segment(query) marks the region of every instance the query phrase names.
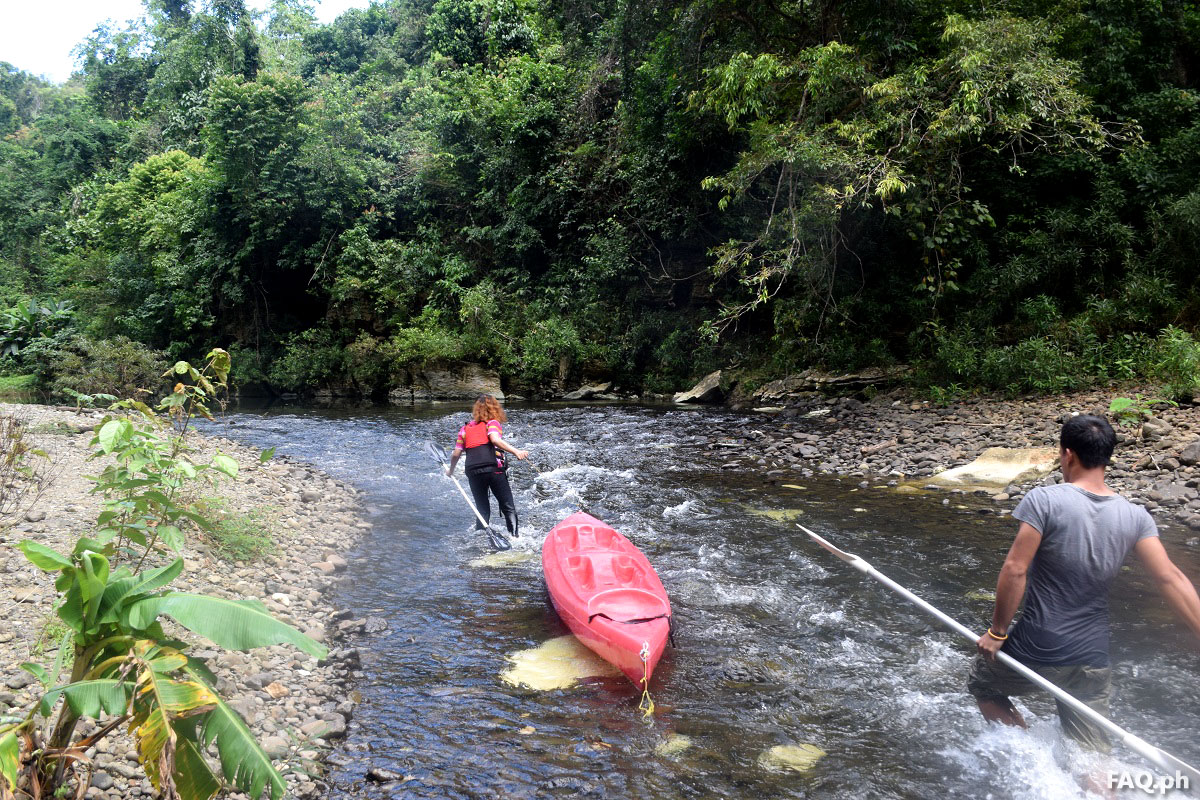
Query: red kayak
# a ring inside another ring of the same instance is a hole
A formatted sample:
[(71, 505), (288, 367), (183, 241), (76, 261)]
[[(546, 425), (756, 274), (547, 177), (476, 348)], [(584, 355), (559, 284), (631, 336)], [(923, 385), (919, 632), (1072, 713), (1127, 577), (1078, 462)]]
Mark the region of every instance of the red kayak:
[(649, 561), (629, 540), (601, 521), (583, 512), (578, 512), (566, 518), (547, 534), (542, 549), (543, 571), (551, 600), (557, 612), (570, 629), (586, 646), (617, 667), (639, 687), (645, 689), (669, 639), (671, 610), (666, 591)]

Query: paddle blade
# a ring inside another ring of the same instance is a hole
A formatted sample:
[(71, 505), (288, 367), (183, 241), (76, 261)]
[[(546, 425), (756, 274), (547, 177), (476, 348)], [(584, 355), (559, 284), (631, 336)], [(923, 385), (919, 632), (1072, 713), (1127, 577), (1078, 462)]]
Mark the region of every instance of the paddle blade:
[(512, 546), (510, 541), (504, 535), (493, 529), (489, 526), (486, 531), (489, 541), (494, 548), (499, 551), (509, 550)]
[(426, 454), (432, 458), (437, 463), (444, 466), (446, 462), (446, 455), (444, 449), (432, 441), (427, 441), (424, 447)]

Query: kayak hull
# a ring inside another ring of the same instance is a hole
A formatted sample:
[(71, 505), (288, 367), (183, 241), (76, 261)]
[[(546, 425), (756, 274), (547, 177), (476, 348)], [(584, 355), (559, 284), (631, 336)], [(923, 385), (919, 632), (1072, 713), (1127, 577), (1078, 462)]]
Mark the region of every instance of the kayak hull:
[(646, 686), (669, 640), (671, 610), (666, 591), (649, 561), (630, 541), (605, 523), (583, 512), (578, 512), (567, 517), (547, 534), (542, 550), (543, 570), (551, 602), (566, 625), (583, 644), (617, 668), (639, 687)]

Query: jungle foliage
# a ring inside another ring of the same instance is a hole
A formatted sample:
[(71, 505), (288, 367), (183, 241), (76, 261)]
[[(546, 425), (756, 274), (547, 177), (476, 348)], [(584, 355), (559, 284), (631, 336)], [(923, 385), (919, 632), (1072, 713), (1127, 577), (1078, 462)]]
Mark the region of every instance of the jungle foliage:
[(1200, 304), (1200, 10), (1184, 0), (1000, 0), (992, 3), (836, 0), (385, 0), (320, 26), (303, 0), (279, 0), (257, 17), (239, 0), (146, 0), (145, 18), (129, 28), (101, 27), (79, 47), (79, 74), (56, 87), (6, 66), (0, 70), (0, 302), (14, 311), (10, 371), (31, 373), (19, 308), (69, 309), (55, 330), (32, 334), (38, 362), (64, 364), (88, 342), (129, 342), (167, 359), (194, 357), (213, 339), (233, 340), (239, 379), (291, 390), (338, 385), (369, 394), (386, 391), (407, 370), (444, 359), (484, 362), (521, 387), (605, 376), (631, 388), (672, 389), (707, 369), (733, 364), (765, 373), (907, 362), (924, 383), (1055, 392), (1101, 380), (1158, 379), (1179, 397), (1194, 388)]

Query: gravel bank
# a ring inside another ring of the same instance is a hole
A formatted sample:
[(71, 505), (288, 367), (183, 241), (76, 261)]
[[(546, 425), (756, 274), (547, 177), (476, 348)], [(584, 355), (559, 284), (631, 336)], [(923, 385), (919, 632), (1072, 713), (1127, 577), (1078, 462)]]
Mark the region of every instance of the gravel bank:
[[(769, 480), (786, 480), (789, 476), (823, 474), (858, 477), (866, 483), (921, 487), (921, 479), (973, 461), (986, 448), (1056, 448), (1061, 423), (1073, 413), (1090, 413), (1106, 416), (1112, 397), (1134, 394), (1114, 390), (1053, 397), (1015, 400), (971, 399), (942, 407), (889, 392), (865, 401), (854, 396), (832, 397), (803, 392), (783, 399), (781, 407), (734, 425), (719, 426), (690, 444), (706, 449), (723, 469), (762, 471)], [(1160, 526), (1174, 525), (1200, 532), (1200, 406), (1188, 405), (1173, 408), (1161, 405), (1140, 429), (1118, 427), (1119, 442), (1109, 474), (1109, 483), (1116, 491), (1151, 510)], [(1057, 470), (1044, 479), (989, 491), (1000, 513), (1011, 510), (1024, 493), (1038, 483), (1062, 481)]]
[[(358, 491), (308, 466), (279, 458), (259, 465), (258, 452), (228, 440), (197, 435), (191, 440), (201, 460), (218, 449), (238, 460), (241, 469), (237, 480), (223, 479), (216, 488), (198, 487), (199, 496), (221, 498), (228, 514), (242, 514), (255, 510), (264, 515), (277, 547), (274, 555), (250, 564), (223, 560), (195, 533), (189, 534), (185, 571), (172, 588), (233, 598), (258, 598), (278, 617), (331, 647), (330, 657), (320, 662), (294, 648), (278, 646), (242, 653), (217, 650), (186, 630), (179, 635), (194, 645), (190, 653), (206, 658), (218, 676), (221, 693), (245, 718), (288, 782), (288, 797), (324, 797), (320, 762), (332, 739), (344, 736), (358, 696), (351, 687), (359, 656), (353, 648), (336, 646), (339, 638), (386, 625), (383, 620), (355, 620), (331, 607), (330, 590), (347, 563), (342, 556), (371, 525), (360, 517)], [(87, 493), (92, 484), (84, 476), (96, 472), (102, 462), (88, 460), (93, 429), (103, 414), (38, 406), (1, 404), (0, 413), (21, 418), (34, 445), (47, 452), (48, 486), (32, 505), (22, 509), (0, 534), (0, 611), (6, 620), (0, 632), (0, 712), (23, 713), (35, 699), (36, 682), (17, 666), (24, 661), (53, 662), (54, 654), (41, 639), (47, 626), (55, 622), (53, 585), (48, 576), (30, 565), (15, 545), (27, 537), (64, 552), (93, 527), (100, 499)], [(111, 800), (154, 795), (137, 762), (132, 739), (120, 729), (94, 747), (95, 777), (86, 797)]]

